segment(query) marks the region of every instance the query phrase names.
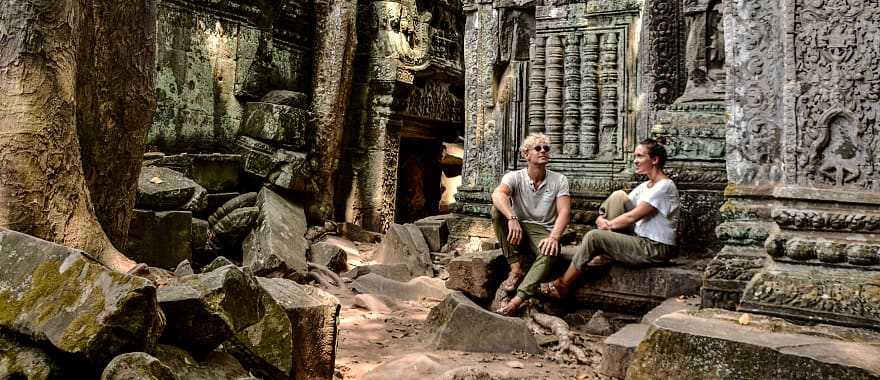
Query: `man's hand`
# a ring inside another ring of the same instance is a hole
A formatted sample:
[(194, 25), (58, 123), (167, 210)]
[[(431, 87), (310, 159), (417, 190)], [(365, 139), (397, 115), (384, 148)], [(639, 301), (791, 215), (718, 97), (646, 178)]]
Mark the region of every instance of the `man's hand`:
[(542, 255), (549, 256), (554, 256), (558, 255), (560, 250), (559, 245), (558, 238), (551, 236), (539, 241), (539, 248)]
[(518, 220), (516, 219), (508, 219), (508, 233), (507, 240), (513, 245), (519, 245), (522, 237), (522, 229)]
[(611, 230), (610, 226), (610, 222), (603, 216), (599, 216), (596, 220), (596, 224), (598, 229), (603, 230)]

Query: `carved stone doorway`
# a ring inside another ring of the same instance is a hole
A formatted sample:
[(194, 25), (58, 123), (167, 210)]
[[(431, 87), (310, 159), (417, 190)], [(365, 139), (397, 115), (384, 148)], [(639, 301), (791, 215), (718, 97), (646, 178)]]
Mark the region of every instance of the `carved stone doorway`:
[(441, 141), (437, 140), (414, 139), (402, 138), (400, 146), (395, 222), (400, 223), (409, 223), (425, 217), (439, 214), (439, 208), (441, 197), (441, 163), (444, 147)]

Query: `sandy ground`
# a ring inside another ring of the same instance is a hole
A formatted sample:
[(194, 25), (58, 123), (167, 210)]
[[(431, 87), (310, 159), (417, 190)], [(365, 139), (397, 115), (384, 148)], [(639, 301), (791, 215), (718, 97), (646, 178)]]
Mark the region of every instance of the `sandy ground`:
[[(597, 379), (594, 369), (600, 359), (597, 345), (604, 337), (578, 333), (582, 338), (591, 343), (587, 355), (592, 355), (593, 365), (573, 365), (556, 362), (547, 358), (551, 353), (545, 349), (545, 354), (533, 355), (522, 353), (476, 353), (456, 351), (437, 351), (428, 349), (424, 323), (430, 311), (441, 300), (399, 301), (400, 309), (387, 314), (374, 312), (352, 306), (354, 296), (347, 288), (327, 289), (339, 298), (342, 305), (336, 366), (337, 379), (362, 379), (372, 370), (380, 365), (408, 356), (414, 360), (428, 358), (433, 359), (445, 370), (468, 366), (487, 369), (501, 379)], [(394, 377), (398, 380), (411, 378), (426, 379), (439, 376), (425, 376), (429, 371), (419, 371), (416, 364), (410, 364), (413, 370)]]

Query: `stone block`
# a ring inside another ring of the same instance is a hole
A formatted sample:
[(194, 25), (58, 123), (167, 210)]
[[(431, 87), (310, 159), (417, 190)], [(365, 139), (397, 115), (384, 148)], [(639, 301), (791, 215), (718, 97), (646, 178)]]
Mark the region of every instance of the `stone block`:
[(652, 324), (657, 319), (664, 315), (676, 312), (683, 311), (698, 310), (700, 303), (700, 298), (670, 298), (665, 301), (644, 315), (641, 320), (641, 323), (646, 324)]
[(457, 290), (476, 298), (487, 299), (493, 296), (498, 286), (504, 279), (509, 271), (509, 267), (503, 254), (500, 250), (485, 251), (453, 258), (446, 267), (450, 277), (446, 280), (446, 287), (453, 290)]
[(206, 273), (178, 278), (167, 285), (159, 288), (157, 293), (159, 302), (167, 318), (168, 322), (162, 336), (163, 341), (186, 349), (198, 355), (204, 354), (213, 350), (220, 344), (245, 328), (259, 321), (265, 311), (260, 298), (261, 291), (254, 275), (247, 269), (243, 270), (234, 266), (228, 266)]
[(413, 223), (420, 228), (431, 252), (439, 252), (446, 243), (449, 237), (449, 230), (446, 221), (451, 215), (441, 215), (424, 218), (416, 221)]
[(264, 178), (268, 177), (275, 166), (274, 155), (278, 149), (270, 145), (250, 137), (244, 136), (239, 136), (236, 141), (237, 148), (242, 158), (242, 170), (246, 173), (253, 176)]
[(224, 154), (214, 153), (212, 154), (193, 154), (193, 162), (192, 171), (189, 177), (202, 186), (210, 192), (227, 192), (233, 190), (238, 187), (240, 179), (241, 165), (241, 155), (235, 154)]
[(144, 278), (125, 275), (111, 270), (85, 256), (82, 252), (9, 230), (0, 230), (0, 328), (25, 336), (41, 344), (51, 345), (61, 351), (103, 366), (117, 355), (125, 352), (149, 350), (154, 346), (162, 329), (163, 323), (156, 299), (156, 287)]
[(360, 226), (349, 222), (345, 222), (340, 227), (340, 232), (342, 236), (349, 240), (357, 242), (368, 243), (374, 243), (382, 241), (382, 235), (375, 232), (365, 230)]
[(700, 379), (880, 379), (880, 348), (876, 344), (880, 339), (880, 334), (871, 331), (825, 325), (801, 326), (776, 318), (752, 315), (747, 324), (741, 321), (743, 314), (717, 309), (705, 309), (700, 311), (677, 312), (660, 317), (638, 348), (627, 373), (627, 378), (633, 380), (665, 378)]
[(603, 342), (602, 351), (602, 359), (597, 370), (600, 374), (617, 379), (621, 379), (625, 378), (627, 370), (631, 362), (636, 349), (648, 332), (650, 325), (638, 323), (640, 324), (630, 324), (625, 326), (615, 333), (606, 338)]
[(588, 282), (576, 291), (575, 297), (580, 302), (606, 310), (616, 310), (634, 313), (643, 313), (661, 304), (664, 300), (684, 295), (698, 295), (702, 284), (702, 273), (696, 270), (674, 266), (643, 268), (636, 268), (613, 265), (607, 274), (603, 273), (594, 281)]
[(282, 144), (296, 150), (306, 148), (308, 141), (308, 112), (303, 109), (284, 105), (259, 102), (251, 102), (245, 104), (242, 124), (240, 134), (271, 143)]
[(445, 298), (451, 291), (445, 288), (443, 281), (435, 278), (423, 277), (418, 277), (406, 282), (397, 281), (383, 277), (373, 273), (371, 273), (360, 277), (352, 283), (351, 287), (356, 293), (380, 295), (387, 296), (394, 299), (418, 301), (424, 298), (441, 299)]
[(284, 90), (274, 90), (269, 92), (260, 99), (260, 102), (264, 103), (268, 103), (300, 108), (305, 108), (309, 106), (308, 96), (304, 93)]
[(0, 378), (5, 379), (60, 379), (64, 378), (64, 371), (63, 364), (54, 358), (42, 349), (23, 344), (8, 336), (0, 335)]
[(207, 206), (206, 198), (207, 192), (202, 186), (178, 172), (164, 167), (144, 166), (141, 171), (138, 182), (138, 187), (136, 199), (136, 207), (144, 209), (157, 210), (178, 210), (201, 211)]
[(377, 366), (364, 375), (364, 380), (410, 379), (418, 379), (447, 378), (441, 376), (446, 371), (446, 367), (442, 364), (437, 356), (426, 353), (411, 353), (396, 359), (381, 364)]
[(114, 358), (104, 369), (101, 375), (101, 380), (119, 380), (140, 379), (163, 380), (178, 380), (178, 378), (170, 368), (164, 364), (158, 359), (144, 352), (134, 352), (120, 355)]
[(135, 209), (133, 215), (125, 248), (126, 255), (133, 260), (164, 269), (174, 269), (180, 261), (192, 259), (193, 230), (194, 220), (190, 211), (156, 211)]
[(208, 239), (208, 235), (209, 225), (206, 220), (195, 218), (191, 218), (191, 247), (193, 251), (200, 250), (204, 249), (207, 243)]
[(408, 266), (413, 276), (433, 276), (433, 269), (430, 256), (430, 251), (426, 242), (419, 229), (414, 225), (406, 225), (392, 224), (388, 229), (383, 240), (382, 246), (376, 258), (376, 262), (384, 264), (395, 264), (402, 263)]
[(196, 356), (178, 347), (167, 345), (159, 345), (155, 353), (156, 358), (176, 375), (178, 379), (225, 379), (248, 380), (258, 380), (249, 373), (231, 354), (220, 351), (213, 351), (204, 355)]
[(317, 264), (322, 265), (335, 272), (339, 273), (347, 270), (347, 252), (341, 247), (328, 241), (323, 241), (312, 244), (310, 248), (310, 261)]
[(183, 153), (175, 155), (160, 155), (151, 158), (145, 157), (144, 166), (152, 166), (168, 168), (178, 172), (186, 177), (190, 178), (210, 192), (217, 192), (230, 191), (238, 186), (241, 163), (241, 156), (237, 154), (223, 154), (219, 153), (203, 154), (195, 154)]
[(474, 352), (486, 352), (509, 353), (517, 350), (530, 353), (536, 353), (540, 351), (537, 341), (527, 326), (525, 321), (519, 318), (505, 317), (491, 312), (480, 307), (460, 292), (455, 292), (450, 294), (439, 304), (434, 307), (429, 314), (426, 323), (430, 339), (430, 348), (440, 350), (456, 350)]
[(223, 256), (218, 256), (211, 262), (200, 269), (200, 273), (205, 273), (213, 271), (219, 269), (228, 265), (236, 265), (232, 261)]
[(258, 278), (267, 307), (265, 315), (260, 322), (244, 330), (228, 342), (228, 350), (256, 375), (269, 379), (328, 379), (333, 377), (337, 334), (340, 305), (335, 297), (314, 287), (301, 285), (286, 279), (274, 278)]
[(311, 166), (307, 160), (307, 155), (304, 153), (290, 151), (283, 149), (278, 149), (273, 156), (273, 160), (275, 163), (275, 169), (268, 175), (268, 181), (276, 186), (293, 191), (308, 191), (311, 189), (312, 175)]
[(343, 274), (344, 277), (355, 279), (370, 273), (396, 281), (405, 282), (414, 278), (406, 264), (371, 264), (367, 265), (359, 266)]
[(308, 270), (306, 254), (309, 244), (304, 237), (307, 227), (306, 217), (302, 207), (287, 200), (267, 188), (262, 188), (257, 197), (257, 206), (260, 210), (256, 225), (242, 244), (243, 258), (243, 264), (253, 269), (256, 274), (279, 273), (296, 281), (303, 280)]

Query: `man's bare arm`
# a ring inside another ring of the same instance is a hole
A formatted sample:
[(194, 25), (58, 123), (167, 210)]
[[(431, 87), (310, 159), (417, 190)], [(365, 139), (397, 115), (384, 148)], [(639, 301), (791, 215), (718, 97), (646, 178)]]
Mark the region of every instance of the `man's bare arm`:
[(552, 256), (559, 254), (559, 239), (570, 221), (571, 215), (571, 197), (566, 195), (567, 196), (560, 196), (556, 198), (556, 206), (558, 215), (553, 227), (547, 239), (542, 240), (539, 245), (542, 254)]
[(507, 239), (511, 244), (516, 245), (520, 243), (522, 236), (522, 229), (517, 219), (510, 219), (515, 216), (515, 215), (511, 202), (511, 190), (508, 185), (502, 183), (493, 191), (492, 196), (493, 204), (498, 211), (508, 220), (508, 234)]

